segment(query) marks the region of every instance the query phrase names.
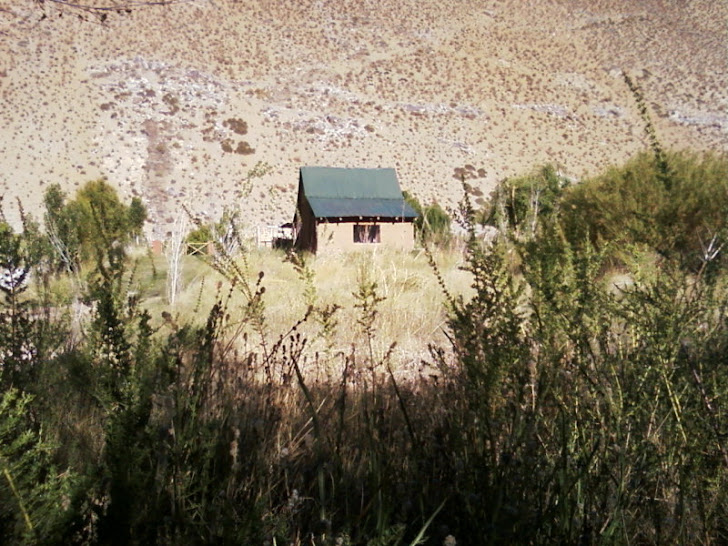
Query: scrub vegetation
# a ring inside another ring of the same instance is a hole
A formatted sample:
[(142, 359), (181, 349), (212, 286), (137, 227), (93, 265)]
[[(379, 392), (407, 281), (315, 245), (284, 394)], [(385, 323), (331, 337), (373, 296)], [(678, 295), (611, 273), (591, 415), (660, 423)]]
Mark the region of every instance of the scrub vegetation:
[[(482, 208), (474, 209), (467, 191), (455, 216), (465, 235), (447, 237), (447, 249), (430, 244), (412, 255), (360, 254), (344, 260), (252, 250), (245, 244), (216, 244), (217, 253), (179, 258), (181, 290), (173, 307), (165, 297), (165, 260), (130, 248), (131, 218), (144, 218), (139, 206), (124, 205), (98, 182), (81, 189), (72, 202), (49, 188), (47, 216), (45, 232), (28, 216), (21, 234), (0, 223), (0, 358), (0, 536), (12, 543), (72, 544), (602, 544), (720, 544), (728, 541), (728, 330), (724, 249), (728, 211), (728, 159), (723, 155), (650, 152), (574, 185), (549, 166), (501, 184)], [(73, 230), (79, 221), (63, 220), (72, 211), (94, 230)], [(480, 224), (497, 226), (497, 234), (484, 241)]]

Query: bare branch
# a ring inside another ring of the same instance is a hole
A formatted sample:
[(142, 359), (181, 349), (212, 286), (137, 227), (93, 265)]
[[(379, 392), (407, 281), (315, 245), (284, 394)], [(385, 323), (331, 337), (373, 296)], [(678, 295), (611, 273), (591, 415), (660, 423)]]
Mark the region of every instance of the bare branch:
[(115, 3), (109, 6), (99, 5), (94, 3), (88, 4), (75, 2), (68, 0), (39, 0), (40, 5), (47, 1), (63, 6), (84, 11), (95, 12), (101, 12), (112, 11), (116, 12), (123, 11), (129, 12), (137, 8), (155, 6), (162, 6), (183, 3), (190, 3), (195, 0), (170, 0), (148, 1), (127, 1)]

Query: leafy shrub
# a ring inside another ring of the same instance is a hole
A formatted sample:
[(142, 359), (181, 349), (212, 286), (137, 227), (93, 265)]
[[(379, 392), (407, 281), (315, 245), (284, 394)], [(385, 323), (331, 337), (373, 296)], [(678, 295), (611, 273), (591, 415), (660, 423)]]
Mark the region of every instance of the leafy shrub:
[(635, 286), (619, 295), (608, 291), (601, 274), (606, 256), (585, 243), (575, 252), (557, 223), (546, 224), (535, 239), (514, 247), (522, 254), (523, 277), (515, 276), (505, 264), (506, 238), (486, 247), (470, 232), (465, 267), (474, 277), (472, 298), (449, 298), (451, 310), (448, 326), (456, 360), (454, 368), (441, 351), (433, 353), (464, 404), (452, 395), (444, 450), (456, 461), (468, 461), (468, 465), (439, 467), (457, 500), (459, 515), (446, 509), (444, 517), (460, 523), (459, 534), (497, 543), (592, 543), (603, 542), (684, 543), (722, 541), (726, 536), (726, 496), (718, 490), (728, 481), (728, 452), (723, 438), (728, 386), (722, 370), (728, 321), (721, 300), (726, 296), (707, 276), (686, 275), (675, 261), (662, 263), (649, 278), (634, 270)]
[(186, 239), (185, 239), (188, 244), (195, 245), (205, 244), (211, 242), (213, 239), (213, 227), (209, 225), (200, 225), (188, 233)]
[(473, 218), (477, 223), (497, 227), (518, 236), (522, 234), (534, 234), (538, 227), (539, 222), (546, 218), (551, 218), (557, 213), (561, 197), (565, 189), (569, 185), (569, 181), (559, 174), (553, 165), (546, 165), (527, 176), (506, 179), (499, 184), (491, 195), (488, 204)]
[(129, 243), (132, 236), (140, 234), (143, 224), (146, 220), (146, 210), (139, 198), (134, 198), (129, 206), (122, 204), (114, 188), (104, 180), (90, 181), (82, 187), (73, 200), (67, 201), (66, 196), (57, 184), (50, 185), (44, 196), (46, 229), (60, 264), (68, 271), (76, 271), (82, 261), (93, 259), (99, 260), (101, 255), (111, 256), (105, 249), (114, 248), (119, 256), (123, 255), (125, 246)]
[(448, 213), (437, 203), (433, 203), (427, 206), (422, 206), (418, 199), (404, 190), (403, 194), (405, 201), (417, 212), (418, 216), (415, 220), (414, 224), (417, 239), (423, 244), (432, 243), (441, 246), (447, 245), (450, 241), (451, 237), (451, 219)]
[(728, 156), (711, 153), (673, 152), (666, 155), (671, 183), (668, 187), (661, 182), (660, 171), (651, 153), (641, 153), (621, 167), (610, 168), (606, 173), (569, 189), (565, 194), (561, 206), (561, 221), (568, 240), (578, 248), (587, 239), (598, 248), (609, 242), (618, 244), (635, 243), (644, 245), (667, 257), (676, 257), (688, 267), (698, 268), (710, 250), (715, 250), (725, 238), (728, 224)]
[(40, 247), (37, 229), (34, 224), (27, 236), (15, 233), (5, 222), (0, 222), (0, 388), (32, 384), (37, 372), (38, 361), (42, 358), (49, 341), (49, 330), (42, 320), (37, 320), (38, 311), (26, 294), (32, 277), (39, 271), (42, 255), (47, 249)]
[(53, 463), (53, 446), (44, 439), (32, 416), (32, 397), (11, 387), (0, 394), (0, 535), (9, 543), (39, 544), (63, 543), (67, 538), (67, 527), (75, 515), (72, 501), (74, 476), (69, 472), (61, 472)]

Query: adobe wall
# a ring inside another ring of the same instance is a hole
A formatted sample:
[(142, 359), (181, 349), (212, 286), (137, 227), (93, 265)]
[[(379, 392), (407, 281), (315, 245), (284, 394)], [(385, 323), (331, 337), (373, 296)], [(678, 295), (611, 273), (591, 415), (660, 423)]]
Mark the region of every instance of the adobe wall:
[(359, 225), (380, 225), (380, 243), (354, 243), (354, 223), (318, 223), (317, 230), (318, 253), (334, 251), (354, 251), (379, 248), (391, 248), (405, 251), (414, 250), (414, 225), (410, 222), (389, 223), (383, 222), (359, 222)]

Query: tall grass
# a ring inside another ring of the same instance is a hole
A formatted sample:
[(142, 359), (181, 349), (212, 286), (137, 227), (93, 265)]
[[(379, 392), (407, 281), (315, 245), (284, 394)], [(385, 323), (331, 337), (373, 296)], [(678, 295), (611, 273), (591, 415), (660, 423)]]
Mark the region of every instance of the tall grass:
[[(321, 310), (338, 306), (327, 332), (322, 331), (327, 327), (314, 315), (298, 328), (308, 337), (311, 351), (323, 353), (348, 352), (353, 344), (358, 345), (363, 341), (362, 332), (355, 327), (358, 317), (355, 297), (363, 273), (376, 283), (384, 300), (379, 307), (378, 335), (373, 341), (378, 352), (385, 351), (392, 342), (397, 342), (396, 354), (399, 360), (417, 363), (428, 354), (428, 344), (446, 341), (443, 332), (446, 316), (441, 291), (433, 275), (424, 252), (405, 253), (386, 251), (350, 255), (314, 256), (304, 257), (307, 278), (297, 272), (296, 267), (284, 252), (261, 249), (251, 251), (247, 257), (250, 276), (255, 281), (258, 271), (264, 271), (266, 320), (272, 332), (284, 332), (307, 312), (309, 305)], [(198, 325), (204, 321), (202, 310), (210, 308), (228, 283), (227, 279), (198, 256), (186, 256), (183, 260), (181, 289), (174, 308), (170, 310), (164, 296), (164, 283), (167, 265), (163, 257), (154, 257), (154, 268), (145, 253), (135, 256), (138, 261), (139, 292), (148, 295), (146, 301), (156, 327), (163, 322), (162, 313), (166, 312)], [(462, 254), (455, 250), (439, 252), (438, 261), (451, 289), (457, 293), (470, 291), (467, 273), (461, 270)], [(157, 273), (155, 280), (146, 280), (153, 270)]]

